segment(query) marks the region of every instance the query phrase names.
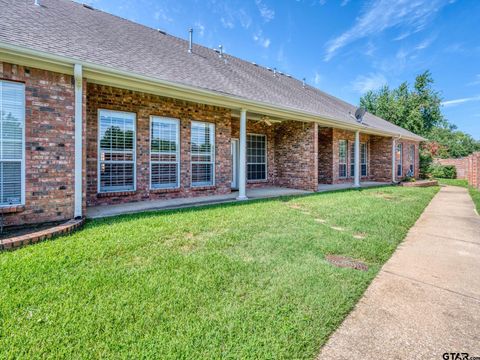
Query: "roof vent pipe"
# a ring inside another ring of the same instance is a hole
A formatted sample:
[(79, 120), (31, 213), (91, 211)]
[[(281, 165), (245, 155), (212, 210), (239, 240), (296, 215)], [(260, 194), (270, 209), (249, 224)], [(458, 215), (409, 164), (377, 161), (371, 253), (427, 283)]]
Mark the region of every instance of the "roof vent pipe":
[(306, 88), (306, 78), (303, 78), (302, 80), (302, 84), (303, 88)]
[(193, 28), (190, 28), (189, 31), (189, 44), (188, 53), (192, 53), (193, 41)]
[(274, 75), (275, 77), (277, 73), (277, 69), (275, 67), (273, 70)]
[(223, 58), (223, 45), (219, 45), (219, 57), (222, 58)]

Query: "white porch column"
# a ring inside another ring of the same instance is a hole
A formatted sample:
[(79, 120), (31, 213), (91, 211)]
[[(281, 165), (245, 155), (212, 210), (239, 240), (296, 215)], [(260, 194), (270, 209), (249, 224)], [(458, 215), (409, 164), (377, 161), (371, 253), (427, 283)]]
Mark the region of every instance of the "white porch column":
[(354, 154), (354, 186), (356, 187), (360, 187), (360, 133), (358, 129), (355, 133)]
[(395, 182), (396, 180), (396, 158), (395, 160), (396, 154), (396, 142), (395, 138), (392, 138), (392, 182)]
[(75, 138), (74, 145), (75, 154), (74, 163), (74, 218), (82, 217), (82, 172), (83, 152), (82, 148), (83, 122), (83, 76), (82, 65), (75, 64), (74, 68), (75, 90), (75, 111), (74, 126), (75, 130), (74, 134)]
[(247, 200), (246, 191), (246, 145), (247, 147), (246, 140), (246, 133), (247, 113), (246, 109), (241, 109), (240, 120), (240, 128), (239, 145), (240, 149), (239, 154), (239, 196), (236, 198), (239, 200)]

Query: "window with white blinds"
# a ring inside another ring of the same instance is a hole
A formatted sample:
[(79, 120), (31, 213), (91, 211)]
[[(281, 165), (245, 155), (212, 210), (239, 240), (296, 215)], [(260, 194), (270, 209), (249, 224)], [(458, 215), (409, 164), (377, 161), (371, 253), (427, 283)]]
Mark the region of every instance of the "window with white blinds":
[(368, 161), (368, 147), (366, 143), (361, 143), (360, 146), (361, 174), (361, 176), (365, 176), (364, 177), (368, 175), (368, 165), (367, 167)]
[(409, 168), (410, 170), (411, 176), (414, 176), (415, 168), (415, 145), (411, 144), (410, 147), (409, 152), (411, 153), (409, 154), (410, 160), (410, 164)]
[(402, 176), (403, 172), (403, 145), (402, 143), (398, 143), (396, 147), (396, 155), (395, 153), (397, 168), (397, 176)]
[(350, 150), (350, 176), (353, 177), (355, 176), (355, 142), (350, 142), (349, 140)]
[(24, 204), (24, 196), (25, 182), (24, 177), (25, 151), (24, 153), (25, 145), (24, 129), (25, 123), (25, 88), (24, 84), (6, 81), (0, 81), (0, 206), (7, 206)]
[(136, 167), (135, 164), (136, 159), (135, 148), (136, 129), (135, 126), (136, 117), (134, 113), (129, 113), (106, 110), (99, 110), (99, 192), (106, 192), (129, 191), (135, 190)]
[(191, 182), (192, 186), (207, 186), (214, 185), (214, 174), (215, 168), (214, 164), (215, 144), (215, 129), (214, 124), (192, 121), (191, 126)]
[(152, 116), (151, 118), (150, 141), (150, 180), (152, 189), (158, 189), (175, 188), (179, 187), (179, 161), (180, 157), (179, 130), (179, 120)]
[[(367, 144), (365, 143), (360, 143), (360, 168), (361, 174), (360, 172), (361, 177), (363, 177), (367, 176)], [(350, 176), (354, 178), (355, 170), (355, 144), (356, 143), (352, 142), (350, 148)]]
[(339, 178), (343, 178), (347, 177), (347, 141), (345, 140), (339, 140)]
[(266, 141), (266, 135), (247, 134), (247, 180), (266, 180), (267, 176)]

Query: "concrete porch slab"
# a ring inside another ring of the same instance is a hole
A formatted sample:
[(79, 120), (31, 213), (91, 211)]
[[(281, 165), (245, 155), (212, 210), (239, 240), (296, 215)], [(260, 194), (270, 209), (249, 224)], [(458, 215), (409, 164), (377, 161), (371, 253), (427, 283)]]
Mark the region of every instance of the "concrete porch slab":
[[(87, 218), (99, 218), (148, 211), (173, 209), (198, 206), (237, 201), (238, 191), (233, 191), (232, 193), (224, 195), (214, 195), (189, 198), (168, 199), (144, 201), (113, 205), (106, 205), (91, 207), (87, 208)], [(266, 187), (262, 188), (247, 189), (247, 196), (249, 200), (284, 196), (308, 194), (313, 192), (288, 188), (278, 187)]]
[[(355, 188), (354, 184), (353, 183), (331, 184), (319, 184), (318, 187), (318, 192), (332, 191), (339, 190), (350, 189)], [(392, 185), (392, 183), (388, 182), (365, 181), (360, 183), (360, 187), (363, 188), (371, 187), (380, 186)]]

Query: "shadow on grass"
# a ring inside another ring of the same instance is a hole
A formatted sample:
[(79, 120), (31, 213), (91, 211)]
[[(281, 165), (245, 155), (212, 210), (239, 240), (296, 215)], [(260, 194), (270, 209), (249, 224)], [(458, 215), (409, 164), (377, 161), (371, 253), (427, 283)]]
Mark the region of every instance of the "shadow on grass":
[(372, 190), (380, 188), (392, 187), (392, 185), (379, 185), (366, 188), (351, 188), (303, 194), (289, 195), (268, 198), (250, 199), (246, 201), (226, 200), (222, 202), (196, 204), (191, 204), (176, 208), (143, 210), (135, 213), (129, 213), (101, 218), (89, 219), (88, 218), (83, 228), (87, 228), (91, 229), (96, 227), (123, 222), (133, 221), (155, 217), (161, 215), (169, 215), (202, 212), (208, 210), (227, 209), (237, 207), (249, 206), (255, 204), (263, 203), (282, 202), (287, 203), (298, 199), (315, 197), (320, 196), (327, 196), (331, 194), (335, 194), (353, 192), (362, 192), (368, 190)]

